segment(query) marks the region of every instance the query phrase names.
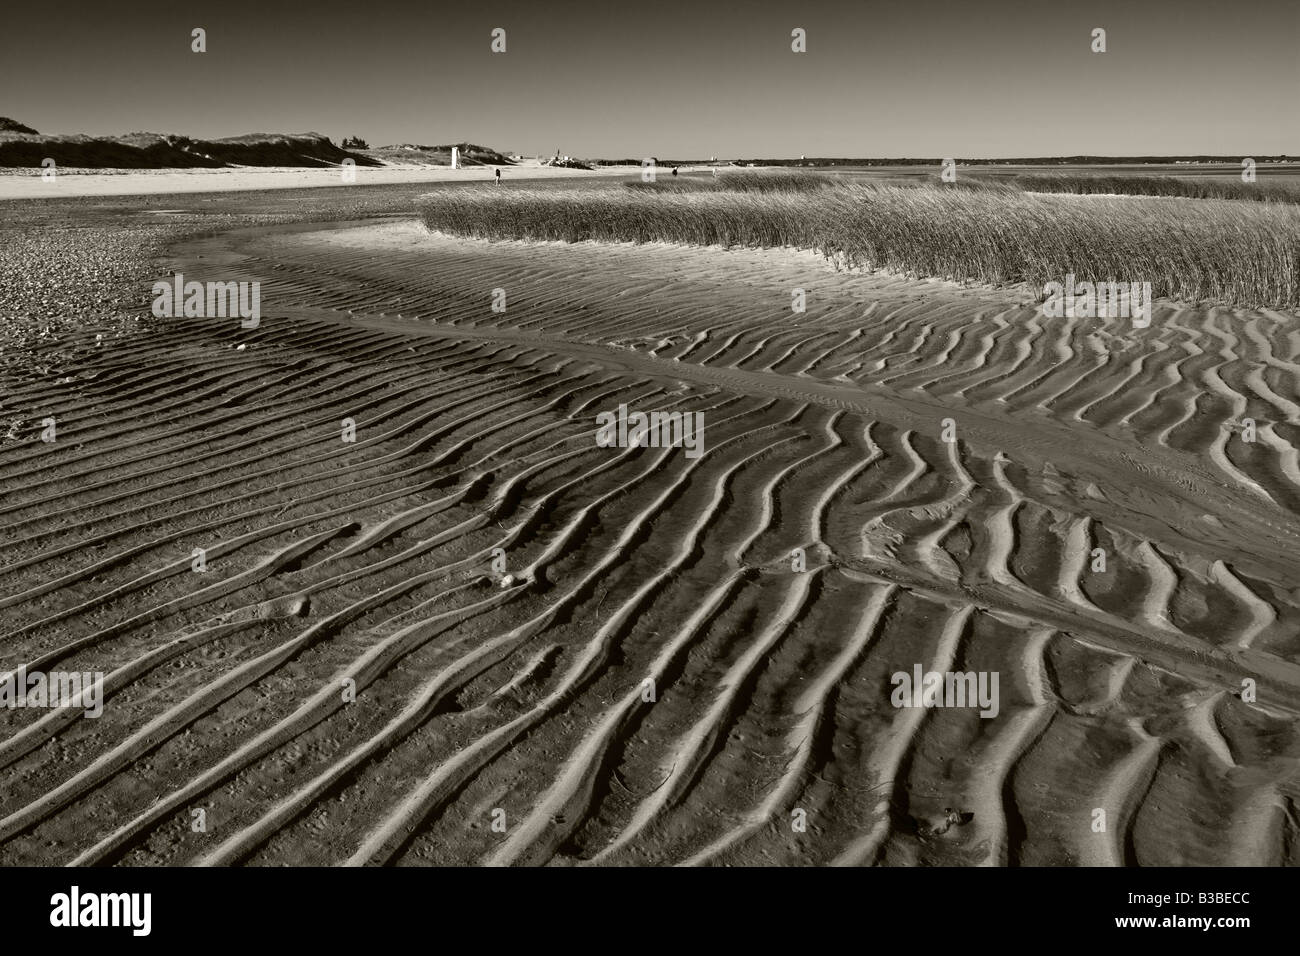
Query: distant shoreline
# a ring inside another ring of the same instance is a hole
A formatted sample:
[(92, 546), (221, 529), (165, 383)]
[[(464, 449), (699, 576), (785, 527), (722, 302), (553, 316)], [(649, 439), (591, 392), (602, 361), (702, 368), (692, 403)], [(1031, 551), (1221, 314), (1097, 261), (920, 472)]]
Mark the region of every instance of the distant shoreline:
[[(403, 184), (492, 182), (495, 168), (500, 168), (503, 182), (582, 178), (594, 180), (641, 175), (641, 165), (616, 164), (598, 165), (589, 170), (555, 167), (527, 162), (497, 167), (489, 164), (456, 168), (427, 165), (359, 166), (349, 170), (355, 181), (344, 182), (344, 167), (201, 167), (138, 169), (59, 167), (53, 180), (43, 179), (41, 170), (28, 167), (0, 167), (0, 200), (182, 194), (310, 188), (347, 188)], [(1103, 163), (1078, 166), (1096, 172), (1137, 167), (1148, 173), (1209, 178), (1238, 176), (1239, 167), (1227, 164), (1182, 164), (1156, 165), (1134, 161), (1127, 163)], [(895, 172), (904, 179), (922, 176), (927, 168), (912, 161), (898, 166), (817, 166), (816, 172), (848, 174), (867, 172), (874, 176)], [(986, 171), (996, 176), (1019, 170), (1061, 171), (1057, 164), (1014, 166), (1004, 162), (988, 165), (959, 161), (959, 168), (968, 172)], [(1300, 164), (1260, 161), (1260, 175), (1300, 175)], [(684, 173), (708, 174), (708, 163), (684, 163), (677, 167)], [(749, 164), (719, 163), (717, 168), (736, 171)], [(758, 168), (788, 168), (799, 163), (779, 162)], [(666, 175), (671, 163), (659, 161), (659, 176)]]

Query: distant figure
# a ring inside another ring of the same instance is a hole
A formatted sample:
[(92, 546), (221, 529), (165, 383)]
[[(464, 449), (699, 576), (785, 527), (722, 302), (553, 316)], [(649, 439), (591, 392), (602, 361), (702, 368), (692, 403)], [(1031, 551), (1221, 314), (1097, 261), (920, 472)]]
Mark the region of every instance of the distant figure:
[(495, 168), (495, 182), (498, 186), (501, 181), (501, 172), (499, 168)]
[(673, 167), (671, 172), (672, 176), (676, 177), (678, 175), (678, 171), (676, 167)]

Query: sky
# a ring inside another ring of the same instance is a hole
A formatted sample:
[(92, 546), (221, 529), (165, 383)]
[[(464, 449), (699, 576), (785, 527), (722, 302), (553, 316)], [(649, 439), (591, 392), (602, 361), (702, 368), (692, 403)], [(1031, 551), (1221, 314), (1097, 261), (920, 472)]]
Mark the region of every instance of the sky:
[[(303, 2), (71, 1), (9, 4), (0, 33), (0, 112), (45, 133), (113, 134), (143, 130), (210, 138), (257, 132), (319, 132), (336, 141), (352, 134), (378, 144), (471, 142), (508, 152), (600, 158), (995, 157), (1073, 155), (1300, 154), (1300, 3), (1295, 0), (917, 0), (907, 3), (823, 0), (672, 0), (405, 2), (374, 0)], [(206, 29), (207, 53), (191, 52), (191, 30)], [(1093, 28), (1106, 30), (1106, 53), (1091, 52)], [(506, 52), (491, 52), (492, 29), (506, 30)], [(794, 28), (806, 30), (806, 53), (791, 51)]]

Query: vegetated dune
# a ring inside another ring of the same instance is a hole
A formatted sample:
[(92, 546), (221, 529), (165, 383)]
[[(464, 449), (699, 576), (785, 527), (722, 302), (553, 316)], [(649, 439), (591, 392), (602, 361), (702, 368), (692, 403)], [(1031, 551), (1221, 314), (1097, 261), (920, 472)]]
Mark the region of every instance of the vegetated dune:
[(215, 168), (234, 165), (319, 167), (334, 166), (349, 158), (361, 166), (382, 165), (380, 161), (356, 152), (341, 150), (320, 134), (255, 134), (212, 140), (196, 140), (189, 137), (151, 133), (136, 133), (110, 137), (79, 135), (55, 136), (0, 132), (0, 167), (41, 167), (45, 159), (52, 159), (61, 167), (142, 169), (165, 168)]
[(514, 162), (502, 154), (490, 148), (468, 143), (442, 145), (401, 144), (358, 150), (361, 154), (377, 160), (395, 164), (408, 164), (413, 163), (446, 166), (450, 165), (453, 145), (458, 149), (461, 162), (470, 165), (511, 166)]
[(39, 135), (37, 130), (8, 117), (0, 117), (0, 133), (14, 133), (35, 135)]
[[(251, 227), (185, 243), (172, 265), (189, 279), (260, 280), (263, 321), (248, 331), (235, 319), (170, 319), (129, 340), (85, 344), (84, 358), (16, 390), (5, 405), (59, 421), (58, 441), (41, 443), (35, 424), (0, 446), (0, 605), (5, 667), (105, 671), (104, 716), (86, 721), (68, 711), (0, 710), (0, 862), (171, 864), (683, 863), (1140, 864), (1296, 863), (1300, 692), (1300, 477), (1296, 457), (1300, 346), (1292, 313), (1159, 304), (1147, 330), (1113, 319), (1052, 319), (1004, 294), (894, 277), (836, 274), (810, 253), (639, 245), (490, 243), (432, 237), (414, 223), (322, 232)], [(703, 450), (597, 446), (594, 416), (619, 407), (704, 413)], [(999, 673), (999, 709), (893, 707), (892, 675), (914, 669)], [(808, 291), (807, 312), (789, 310), (794, 287)]]

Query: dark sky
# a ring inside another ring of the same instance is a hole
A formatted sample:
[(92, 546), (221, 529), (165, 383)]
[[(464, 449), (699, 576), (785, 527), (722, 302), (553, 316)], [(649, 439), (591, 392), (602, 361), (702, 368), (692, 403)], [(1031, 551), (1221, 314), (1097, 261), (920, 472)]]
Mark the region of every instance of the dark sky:
[[(0, 112), (47, 133), (155, 131), (214, 137), (266, 131), (358, 135), (373, 144), (471, 141), (503, 150), (608, 157), (987, 156), (1300, 153), (1300, 3), (1295, 0), (1089, 0), (1085, 3), (1018, 0), (918, 0), (910, 3), (612, 0), (603, 3), (355, 0), (351, 2), (16, 2), (7, 6), (0, 30)], [(507, 53), (493, 55), (488, 48), (492, 27), (507, 29)], [(207, 29), (208, 53), (190, 53), (190, 30)], [(792, 28), (807, 30), (808, 53), (790, 52)], [(1090, 52), (1092, 28), (1106, 28), (1108, 52)]]

